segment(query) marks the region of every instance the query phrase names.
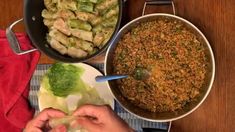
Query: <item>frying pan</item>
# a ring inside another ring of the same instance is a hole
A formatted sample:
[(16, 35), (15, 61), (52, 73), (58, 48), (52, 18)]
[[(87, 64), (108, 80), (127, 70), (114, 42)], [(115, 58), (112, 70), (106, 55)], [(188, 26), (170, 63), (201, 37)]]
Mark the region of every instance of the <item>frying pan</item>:
[[(213, 52), (211, 47), (208, 41), (201, 31), (195, 26), (190, 22), (181, 17), (174, 15), (164, 13), (153, 13), (155, 14), (144, 15), (131, 21), (122, 28), (120, 30), (116, 36), (113, 42), (108, 49), (106, 54), (105, 61), (105, 75), (112, 75), (114, 68), (113, 64), (114, 52), (117, 46), (119, 41), (122, 39), (123, 35), (130, 31), (132, 29), (143, 23), (160, 19), (166, 18), (173, 21), (180, 21), (184, 26), (185, 27), (194, 34), (196, 35), (200, 42), (204, 45), (205, 49), (206, 58), (208, 59), (208, 64), (207, 73), (205, 79), (205, 81), (201, 89), (202, 89), (200, 95), (197, 99), (196, 101), (191, 102), (186, 105), (183, 109), (172, 112), (163, 112), (159, 113), (155, 112), (151, 112), (149, 111), (136, 106), (123, 96), (116, 82), (117, 81), (109, 81), (107, 82), (115, 98), (126, 110), (140, 118), (150, 121), (157, 122), (170, 122), (184, 117), (188, 115), (198, 108), (206, 98), (211, 90), (214, 79), (215, 73), (215, 62)], [(167, 0), (169, 1), (148, 1), (146, 2), (143, 10), (143, 14), (144, 14), (145, 6), (149, 4), (170, 4), (172, 5), (174, 14), (175, 14), (174, 4), (173, 1)]]
[[(14, 22), (6, 29), (6, 33), (10, 46), (16, 54), (20, 55), (24, 54), (38, 50), (44, 53), (48, 56), (56, 60), (64, 62), (82, 62), (90, 59), (98, 55), (103, 52), (112, 41), (118, 30), (121, 22), (123, 1), (122, 0), (118, 0), (119, 10), (118, 21), (116, 25), (115, 30), (108, 42), (98, 51), (94, 54), (86, 57), (84, 58), (73, 58), (69, 56), (60, 54), (55, 50), (50, 47), (46, 39), (46, 34), (48, 31), (47, 27), (44, 25), (42, 16), (41, 15), (42, 10), (45, 9), (44, 2), (44, 0), (24, 0), (23, 13), (23, 18)], [(32, 42), (34, 47), (36, 48), (28, 50), (25, 51), (21, 50), (20, 45), (12, 29), (14, 25), (20, 22), (23, 21), (26, 28), (26, 30), (27, 34)]]

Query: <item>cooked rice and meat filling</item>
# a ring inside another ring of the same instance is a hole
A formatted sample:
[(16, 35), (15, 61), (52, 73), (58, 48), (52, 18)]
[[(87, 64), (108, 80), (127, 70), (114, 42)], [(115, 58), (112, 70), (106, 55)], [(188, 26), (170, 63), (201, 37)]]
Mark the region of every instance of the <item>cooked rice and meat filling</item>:
[[(138, 106), (153, 112), (158, 112), (175, 111), (181, 109), (189, 102), (196, 100), (199, 95), (205, 79), (207, 64), (205, 52), (205, 48), (195, 35), (185, 27), (181, 22), (165, 18), (149, 22), (142, 23), (125, 34), (119, 42), (115, 51), (114, 61), (113, 62), (115, 74), (126, 74), (131, 75), (131, 77), (117, 81), (119, 89), (120, 89), (123, 95), (133, 103)], [(136, 68), (147, 69), (150, 73), (149, 79), (139, 80), (134, 77)]]

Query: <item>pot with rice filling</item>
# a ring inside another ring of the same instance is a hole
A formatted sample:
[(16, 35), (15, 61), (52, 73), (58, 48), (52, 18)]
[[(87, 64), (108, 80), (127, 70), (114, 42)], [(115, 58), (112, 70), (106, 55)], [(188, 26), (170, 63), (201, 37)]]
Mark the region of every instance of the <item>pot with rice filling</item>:
[[(156, 13), (137, 18), (126, 25), (119, 31), (112, 45), (108, 49), (105, 61), (105, 74), (108, 75), (118, 74), (123, 75), (129, 75), (129, 78), (112, 81), (108, 81), (108, 84), (117, 101), (128, 111), (143, 119), (151, 121), (163, 122), (176, 120), (189, 114), (195, 110), (205, 99), (209, 93), (213, 83), (215, 70), (215, 65), (213, 53), (209, 43), (201, 31), (188, 21), (180, 17), (173, 15), (161, 13)], [(146, 69), (150, 74), (149, 78), (142, 80), (135, 80), (135, 69)]]

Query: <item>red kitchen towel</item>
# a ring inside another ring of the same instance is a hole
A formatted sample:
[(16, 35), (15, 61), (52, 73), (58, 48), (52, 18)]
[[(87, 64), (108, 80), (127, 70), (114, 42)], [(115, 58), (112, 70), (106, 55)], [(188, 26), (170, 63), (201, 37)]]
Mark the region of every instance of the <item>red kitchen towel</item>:
[[(5, 31), (1, 30), (0, 31), (0, 87), (0, 130), (4, 130), (4, 131), (8, 132), (22, 131), (22, 128), (24, 128), (27, 122), (32, 118), (34, 113), (34, 109), (30, 105), (28, 101), (29, 87), (30, 80), (33, 73), (40, 57), (40, 52), (36, 51), (23, 55), (17, 55), (12, 51), (6, 38)], [(31, 44), (28, 38), (24, 33), (20, 34), (20, 32), (17, 36), (20, 43), (22, 49), (28, 49), (32, 48)]]

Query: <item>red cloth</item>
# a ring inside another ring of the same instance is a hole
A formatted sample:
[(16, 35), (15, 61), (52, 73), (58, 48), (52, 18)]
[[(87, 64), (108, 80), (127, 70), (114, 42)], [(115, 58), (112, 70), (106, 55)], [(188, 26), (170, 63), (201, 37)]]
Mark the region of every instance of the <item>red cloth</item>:
[[(28, 121), (32, 118), (34, 113), (34, 109), (30, 105), (28, 101), (29, 87), (30, 80), (33, 73), (40, 57), (40, 52), (36, 51), (23, 55), (17, 55), (12, 51), (6, 38), (5, 31), (0, 30), (0, 130), (2, 131), (9, 132), (22, 131)], [(25, 34), (17, 34), (18, 39), (21, 45), (22, 49), (29, 49), (32, 47), (29, 40)]]

